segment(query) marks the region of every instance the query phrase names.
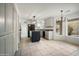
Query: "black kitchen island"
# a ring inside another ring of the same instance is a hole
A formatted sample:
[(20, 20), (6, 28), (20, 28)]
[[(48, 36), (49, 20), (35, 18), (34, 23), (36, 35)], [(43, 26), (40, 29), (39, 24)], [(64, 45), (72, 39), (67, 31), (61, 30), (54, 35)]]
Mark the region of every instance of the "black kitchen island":
[[(32, 42), (37, 42), (40, 41), (41, 36), (42, 38), (46, 38), (46, 33), (50, 31), (53, 31), (53, 29), (35, 29), (35, 30), (29, 30), (29, 34), (28, 35), (29, 35), (29, 38), (31, 39)], [(41, 33), (43, 34), (41, 35)], [(29, 34), (30, 34), (30, 35)]]
[(40, 31), (32, 31), (31, 41), (33, 42), (37, 42), (40, 41)]

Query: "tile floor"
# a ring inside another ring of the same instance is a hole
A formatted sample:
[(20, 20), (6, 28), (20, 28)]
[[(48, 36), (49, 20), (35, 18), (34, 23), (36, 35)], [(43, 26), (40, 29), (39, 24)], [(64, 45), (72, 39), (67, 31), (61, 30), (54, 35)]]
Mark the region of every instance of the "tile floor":
[(19, 49), (16, 54), (18, 56), (78, 56), (79, 54), (79, 46), (73, 45), (66, 42), (61, 41), (49, 40), (48, 40), (41, 38), (42, 39), (38, 42), (33, 43), (29, 40), (31, 39), (24, 38), (20, 41), (22, 42), (19, 44)]

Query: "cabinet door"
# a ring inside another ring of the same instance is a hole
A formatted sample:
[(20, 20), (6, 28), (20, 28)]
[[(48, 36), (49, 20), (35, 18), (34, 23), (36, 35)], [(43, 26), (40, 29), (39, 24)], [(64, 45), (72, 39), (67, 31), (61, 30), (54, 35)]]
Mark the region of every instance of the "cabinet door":
[(13, 24), (13, 17), (12, 19), (13, 13), (13, 8), (12, 4), (8, 4), (10, 3), (6, 4), (6, 32), (9, 32), (7, 33), (12, 32)]
[(5, 4), (1, 3), (0, 4), (0, 34), (1, 36), (4, 32), (4, 30), (5, 26), (4, 28), (5, 24), (5, 20), (4, 17), (5, 19), (4, 13), (5, 9), (3, 8), (5, 8)]
[(15, 10), (14, 11), (14, 32), (18, 31), (17, 30), (17, 14)]
[(46, 19), (45, 22), (45, 27), (52, 27), (54, 24), (54, 18), (52, 17), (50, 17)]
[(15, 10), (14, 11), (14, 49), (15, 51), (18, 50), (18, 36), (17, 31), (18, 29), (17, 24), (18, 26), (17, 21), (17, 14)]
[(0, 37), (0, 56), (3, 55), (1, 56), (5, 55), (5, 46), (6, 48), (5, 43), (5, 38), (4, 37)]

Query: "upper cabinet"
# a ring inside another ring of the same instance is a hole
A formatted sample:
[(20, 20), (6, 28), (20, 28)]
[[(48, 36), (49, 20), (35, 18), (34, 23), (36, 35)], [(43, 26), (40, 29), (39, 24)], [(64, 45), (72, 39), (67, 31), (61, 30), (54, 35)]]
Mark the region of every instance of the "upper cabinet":
[[(18, 20), (19, 22), (18, 17), (14, 4), (8, 3), (0, 3), (0, 55), (14, 55), (14, 54), (18, 49), (19, 36), (18, 25), (19, 27), (18, 23), (19, 24)], [(18, 32), (15, 32), (16, 31)]]
[(5, 4), (1, 3), (0, 4), (0, 35), (2, 35), (4, 33), (5, 29), (5, 18), (4, 20), (5, 16), (4, 14), (5, 12)]
[(45, 19), (45, 28), (53, 28), (54, 22), (54, 18), (52, 17), (47, 17), (49, 18)]
[(14, 18), (14, 32), (18, 31), (17, 30), (17, 13), (15, 9), (14, 10), (14, 16), (13, 14)]
[(13, 17), (13, 8), (12, 4), (8, 4), (10, 3), (6, 4), (6, 32), (9, 32), (7, 33), (12, 32), (13, 28), (13, 23), (14, 21), (12, 15)]

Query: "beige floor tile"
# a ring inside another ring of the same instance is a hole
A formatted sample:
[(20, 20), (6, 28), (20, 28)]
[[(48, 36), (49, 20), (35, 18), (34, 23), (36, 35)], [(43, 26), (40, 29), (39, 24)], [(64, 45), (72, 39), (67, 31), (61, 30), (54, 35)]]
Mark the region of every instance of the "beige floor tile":
[(32, 43), (29, 38), (23, 38), (21, 41), (20, 45), (19, 43), (19, 47), (20, 55), (17, 51), (17, 55), (26, 56), (68, 56), (75, 55), (79, 55), (79, 53), (76, 52), (79, 52), (79, 46), (73, 45), (62, 41), (48, 40), (41, 38), (42, 39), (38, 42), (36, 42)]

